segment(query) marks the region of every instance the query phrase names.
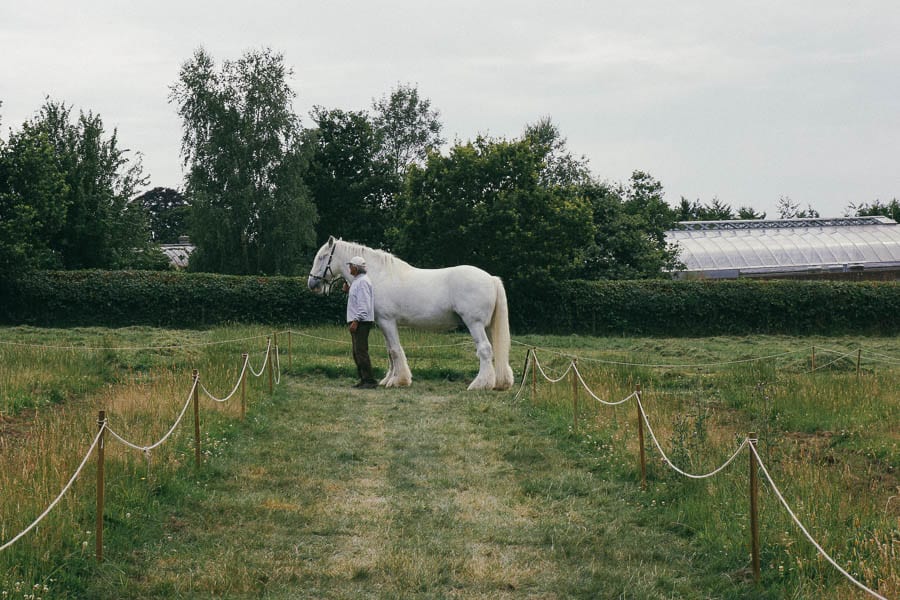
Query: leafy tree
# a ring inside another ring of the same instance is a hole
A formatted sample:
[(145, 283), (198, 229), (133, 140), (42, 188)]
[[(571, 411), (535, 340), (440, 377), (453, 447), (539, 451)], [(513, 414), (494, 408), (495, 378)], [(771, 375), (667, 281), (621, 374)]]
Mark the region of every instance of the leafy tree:
[(798, 203), (793, 201), (787, 196), (781, 196), (777, 204), (780, 219), (811, 218), (819, 218), (820, 214), (809, 205), (806, 210), (801, 210)]
[(563, 279), (576, 272), (584, 248), (590, 243), (593, 233), (589, 203), (585, 198), (573, 194), (565, 187), (547, 184), (548, 146), (527, 136), (517, 140), (495, 140), (479, 137), (473, 142), (456, 144), (446, 157), (436, 153), (430, 154), (424, 167), (414, 166), (409, 170), (406, 187), (400, 197), (395, 245), (399, 254), (416, 264), (427, 268), (472, 263), (509, 280), (543, 277)]
[(304, 177), (318, 211), (319, 218), (317, 245), (321, 245), (331, 234), (376, 247), (384, 247), (386, 243), (386, 229), (392, 224), (394, 213), (394, 198), (400, 187), (400, 179), (389, 164), (382, 159), (380, 141), (373, 124), (365, 112), (332, 110), (316, 107), (310, 114), (317, 128), (305, 132), (310, 158)]
[(740, 206), (738, 213), (738, 219), (747, 220), (763, 220), (767, 217), (765, 212), (761, 213), (749, 206)]
[(186, 198), (177, 190), (164, 187), (156, 187), (140, 195), (136, 199), (146, 213), (150, 232), (150, 238), (153, 242), (163, 244), (177, 243), (181, 235), (187, 234), (187, 216), (190, 208)]
[(662, 184), (646, 173), (635, 170), (628, 185), (613, 186), (606, 184), (594, 184), (586, 188), (593, 210), (594, 238), (587, 250), (581, 276), (590, 279), (626, 279), (659, 277), (665, 270), (677, 269), (676, 250), (667, 245), (665, 231), (671, 229), (680, 213), (670, 208), (664, 201)]
[(544, 157), (540, 175), (542, 184), (551, 186), (576, 187), (590, 183), (591, 177), (587, 160), (584, 156), (576, 157), (572, 155), (567, 146), (567, 141), (562, 135), (559, 129), (552, 121), (550, 117), (544, 117), (537, 122), (526, 126), (524, 136)]
[(889, 202), (882, 202), (876, 199), (873, 203), (863, 203), (859, 205), (852, 204), (848, 206), (847, 213), (848, 216), (885, 216), (895, 221), (900, 222), (900, 203), (896, 197)]
[(735, 218), (734, 212), (731, 206), (714, 197), (710, 204), (703, 204), (698, 200), (691, 202), (682, 197), (676, 211), (676, 221), (704, 221), (731, 220)]
[(60, 257), (51, 246), (51, 239), (64, 227), (69, 190), (64, 174), (60, 172), (54, 149), (45, 131), (31, 123), (25, 123), (20, 132), (11, 132), (8, 143), (0, 139), (0, 278), (13, 276), (35, 268), (60, 267)]
[(731, 206), (715, 197), (714, 197), (711, 203), (704, 208), (703, 220), (731, 220), (735, 218), (734, 212)]
[(634, 171), (627, 186), (622, 190), (623, 202), (626, 213), (640, 217), (647, 226), (647, 234), (652, 238), (661, 242), (665, 242), (665, 231), (671, 229), (674, 223), (674, 214), (664, 199), (664, 190), (662, 184), (649, 174), (641, 171)]
[[(22, 127), (21, 141), (41, 156), (30, 155), (44, 166), (31, 162), (35, 170), (29, 177), (29, 185), (47, 191), (46, 202), (54, 203), (51, 219), (44, 221), (40, 233), (49, 237), (36, 245), (49, 248), (54, 264), (67, 269), (92, 268), (121, 268), (142, 266), (150, 249), (143, 213), (133, 199), (137, 187), (146, 184), (139, 155), (133, 160), (128, 158), (128, 150), (119, 149), (116, 130), (107, 136), (100, 115), (81, 112), (77, 119), (73, 119), (71, 107), (48, 99), (37, 115)], [(65, 212), (61, 226), (56, 227), (56, 217), (61, 206)], [(65, 185), (61, 200), (57, 193), (60, 188), (56, 181), (60, 175)], [(51, 155), (54, 169), (45, 164)]]
[(675, 210), (676, 216), (676, 221), (693, 221), (700, 220), (697, 215), (698, 215), (701, 209), (699, 201), (692, 202), (683, 196), (682, 195), (679, 204)]
[(192, 269), (239, 274), (262, 273), (293, 274), (305, 268), (305, 259), (315, 243), (316, 212), (302, 178), (306, 160), (302, 151), (300, 122), (292, 109), (293, 92), (286, 81), (293, 72), (284, 65), (283, 56), (270, 50), (248, 51), (237, 61), (225, 61), (219, 70), (206, 50), (198, 49), (182, 67), (178, 81), (171, 89), (170, 101), (176, 103), (183, 122), (182, 155), (187, 171), (185, 191), (191, 203), (191, 238), (198, 248), (190, 261)]
[(398, 175), (405, 174), (412, 165), (423, 165), (428, 153), (438, 149), (445, 141), (441, 136), (442, 125), (440, 121), (440, 112), (432, 109), (430, 100), (420, 97), (417, 87), (409, 85), (400, 85), (381, 99), (373, 101), (374, 119), (374, 127), (379, 137), (381, 158)]

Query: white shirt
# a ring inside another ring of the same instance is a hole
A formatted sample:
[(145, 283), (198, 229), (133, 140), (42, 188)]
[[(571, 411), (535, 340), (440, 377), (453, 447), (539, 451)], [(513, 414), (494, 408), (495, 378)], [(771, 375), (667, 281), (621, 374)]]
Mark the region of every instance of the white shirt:
[(374, 297), (372, 285), (366, 273), (360, 273), (350, 285), (348, 298), (346, 318), (348, 323), (353, 321), (368, 322), (374, 321)]

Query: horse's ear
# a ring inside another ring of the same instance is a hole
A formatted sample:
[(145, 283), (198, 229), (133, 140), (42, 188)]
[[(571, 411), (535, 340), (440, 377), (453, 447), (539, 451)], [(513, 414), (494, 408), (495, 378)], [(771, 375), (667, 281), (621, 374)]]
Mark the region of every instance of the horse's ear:
[(334, 236), (330, 236), (328, 241), (328, 245), (330, 248), (334, 244), (336, 240), (335, 240)]

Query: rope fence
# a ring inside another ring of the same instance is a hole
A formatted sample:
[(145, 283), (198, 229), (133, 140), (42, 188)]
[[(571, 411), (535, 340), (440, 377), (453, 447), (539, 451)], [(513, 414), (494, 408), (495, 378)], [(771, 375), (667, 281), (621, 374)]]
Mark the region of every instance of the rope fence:
[[(845, 359), (850, 359), (855, 355), (857, 359), (857, 371), (859, 371), (864, 348), (860, 347), (848, 352), (814, 346), (809, 349), (798, 349), (756, 357), (742, 359), (697, 363), (649, 363), (613, 360), (578, 356), (552, 348), (535, 346), (516, 340), (511, 341), (515, 344), (553, 354), (569, 359), (576, 359), (583, 362), (620, 366), (656, 369), (665, 368), (707, 368), (760, 362), (793, 356), (798, 356), (797, 360), (789, 363), (789, 365), (801, 362), (806, 359), (810, 360), (812, 368), (806, 371), (811, 372), (819, 370)], [(865, 356), (868, 361), (892, 364), (900, 364), (900, 358), (894, 357), (865, 348)], [(816, 351), (842, 355), (837, 358), (823, 365), (816, 365)]]
[[(727, 469), (749, 446), (751, 514), (751, 541), (754, 578), (760, 580), (757, 502), (756, 497), (756, 467), (760, 470), (781, 504), (804, 536), (825, 559), (853, 584), (873, 597), (883, 600), (887, 599), (858, 581), (823, 549), (795, 514), (775, 483), (757, 451), (755, 432), (747, 435), (725, 461), (709, 472), (700, 474), (690, 473), (675, 465), (666, 453), (651, 425), (651, 421), (643, 404), (640, 386), (621, 400), (604, 400), (591, 389), (578, 367), (578, 361), (621, 366), (652, 368), (704, 368), (770, 360), (798, 355), (800, 349), (753, 358), (706, 363), (682, 364), (651, 364), (578, 357), (548, 348), (539, 350), (570, 359), (565, 369), (559, 376), (550, 375), (538, 358), (536, 346), (527, 349), (521, 380), (513, 400), (518, 401), (526, 387), (530, 369), (532, 398), (536, 396), (537, 374), (551, 384), (559, 383), (571, 374), (574, 412), (574, 430), (578, 429), (578, 392), (583, 389), (597, 404), (605, 406), (619, 406), (634, 400), (637, 407), (641, 477), (641, 486), (646, 489), (646, 469), (644, 427), (665, 465), (683, 477), (695, 480), (712, 478)], [(288, 334), (288, 361), (292, 362), (292, 335), (333, 343), (350, 344), (349, 340), (337, 340), (291, 330), (268, 335), (263, 359), (258, 371), (253, 367), (248, 353), (242, 353), (242, 365), (236, 382), (227, 395), (219, 398), (201, 382), (199, 371), (193, 370), (191, 388), (175, 421), (160, 439), (147, 445), (132, 441), (112, 428), (104, 410), (99, 412), (97, 432), (83, 458), (60, 492), (33, 522), (0, 546), (0, 552), (14, 545), (46, 518), (70, 490), (95, 451), (98, 457), (97, 482), (97, 560), (102, 561), (104, 482), (103, 459), (106, 433), (118, 442), (131, 449), (142, 452), (149, 460), (151, 452), (166, 442), (182, 423), (189, 408), (193, 405), (195, 461), (197, 468), (201, 465), (199, 408), (199, 393), (217, 403), (227, 403), (241, 390), (241, 420), (245, 416), (247, 372), (257, 378), (268, 375), (269, 394), (281, 380), (280, 352), (277, 340), (278, 333)], [(265, 336), (252, 336), (237, 339), (177, 345), (130, 347), (53, 346), (8, 342), (0, 344), (33, 348), (72, 350), (162, 350), (183, 347), (216, 345), (256, 340)], [(848, 353), (819, 347), (819, 353), (837, 354), (837, 358), (816, 366), (816, 346), (810, 354), (811, 374), (843, 360), (851, 360), (855, 353), (858, 374), (863, 348)], [(900, 359), (866, 349), (873, 361), (900, 365)], [(473, 344), (468, 340), (449, 344), (413, 346), (408, 348), (444, 348)]]
[[(251, 367), (248, 353), (242, 353), (243, 363), (236, 383), (229, 394), (224, 398), (220, 398), (211, 393), (200, 381), (200, 372), (195, 369), (192, 374), (192, 384), (187, 398), (174, 422), (160, 439), (145, 446), (129, 440), (111, 427), (105, 411), (99, 411), (98, 420), (98, 430), (85, 454), (77, 467), (60, 492), (34, 521), (0, 546), (0, 553), (12, 546), (36, 527), (47, 517), (70, 490), (93, 454), (97, 452), (97, 501), (96, 556), (98, 561), (103, 561), (104, 465), (105, 433), (108, 433), (115, 440), (128, 448), (142, 452), (149, 459), (151, 451), (165, 443), (173, 434), (184, 419), (189, 407), (194, 406), (194, 431), (195, 463), (198, 468), (201, 464), (199, 405), (199, 392), (203, 391), (205, 396), (218, 403), (228, 402), (241, 389), (241, 417), (243, 421), (245, 409), (245, 387), (248, 371), (258, 378), (268, 372), (270, 385), (269, 392), (272, 393), (272, 383), (280, 383), (280, 368), (279, 347), (271, 341), (278, 334), (268, 337), (262, 365), (258, 373)], [(222, 343), (258, 339), (264, 336), (256, 336)], [(278, 370), (277, 378), (273, 373)]]
[(0, 546), (0, 552), (10, 547), (34, 528), (50, 513), (69, 490), (82, 471), (90, 457), (99, 443), (103, 429), (95, 437), (84, 457), (75, 471), (58, 495), (34, 521), (19, 533)]
[[(745, 437), (729, 457), (720, 465), (707, 473), (699, 474), (690, 473), (680, 468), (668, 457), (653, 429), (648, 415), (642, 401), (642, 391), (640, 387), (622, 400), (612, 402), (601, 399), (587, 384), (577, 366), (579, 358), (557, 353), (572, 359), (561, 376), (555, 378), (547, 375), (537, 356), (537, 347), (527, 349), (525, 365), (519, 387), (514, 397), (517, 402), (525, 388), (530, 368), (532, 379), (532, 399), (536, 393), (536, 374), (540, 373), (544, 380), (552, 384), (559, 383), (571, 371), (573, 375), (573, 411), (576, 415), (575, 428), (577, 432), (577, 415), (578, 399), (576, 383), (601, 405), (618, 406), (634, 399), (638, 410), (639, 450), (642, 488), (646, 489), (646, 465), (643, 431), (645, 427), (664, 464), (678, 474), (689, 479), (698, 480), (711, 478), (722, 472), (737, 459), (745, 448), (749, 448), (750, 470), (751, 563), (755, 580), (759, 581), (761, 577), (758, 515), (756, 466), (761, 471), (781, 504), (795, 524), (820, 555), (824, 558), (855, 586), (879, 600), (888, 599), (859, 581), (833, 559), (812, 536), (791, 508), (771, 476), (756, 448), (756, 435), (753, 431)], [(841, 356), (837, 360), (847, 358), (852, 352)]]
[(167, 350), (227, 344), (254, 340), (266, 337), (263, 333), (261, 335), (224, 340), (201, 342), (194, 342), (182, 344), (157, 345), (143, 346), (118, 346), (114, 347), (106, 346), (66, 345), (49, 345), (37, 344), (0, 340), (0, 345), (23, 347), (35, 349), (62, 350), (101, 351), (142, 351)]

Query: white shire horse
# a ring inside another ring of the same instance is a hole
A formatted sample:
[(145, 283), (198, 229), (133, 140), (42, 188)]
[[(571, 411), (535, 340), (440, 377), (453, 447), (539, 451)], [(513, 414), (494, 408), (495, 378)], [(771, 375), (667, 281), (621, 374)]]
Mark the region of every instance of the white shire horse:
[(456, 328), (460, 321), (465, 324), (473, 338), (480, 363), (479, 373), (469, 386), (469, 390), (495, 389), (504, 391), (513, 385), (513, 372), (509, 364), (510, 337), (506, 293), (501, 280), (476, 267), (465, 265), (439, 269), (419, 269), (386, 252), (332, 237), (319, 250), (314, 260), (308, 281), (308, 288), (318, 294), (328, 293), (333, 281), (341, 277), (348, 281), (354, 280), (346, 263), (354, 256), (362, 256), (366, 261), (368, 274), (373, 286), (375, 305), (375, 320), (385, 338), (390, 359), (390, 369), (380, 384), (389, 387), (410, 385), (412, 378), (406, 356), (399, 340), (398, 326), (404, 325), (433, 330), (448, 330)]

